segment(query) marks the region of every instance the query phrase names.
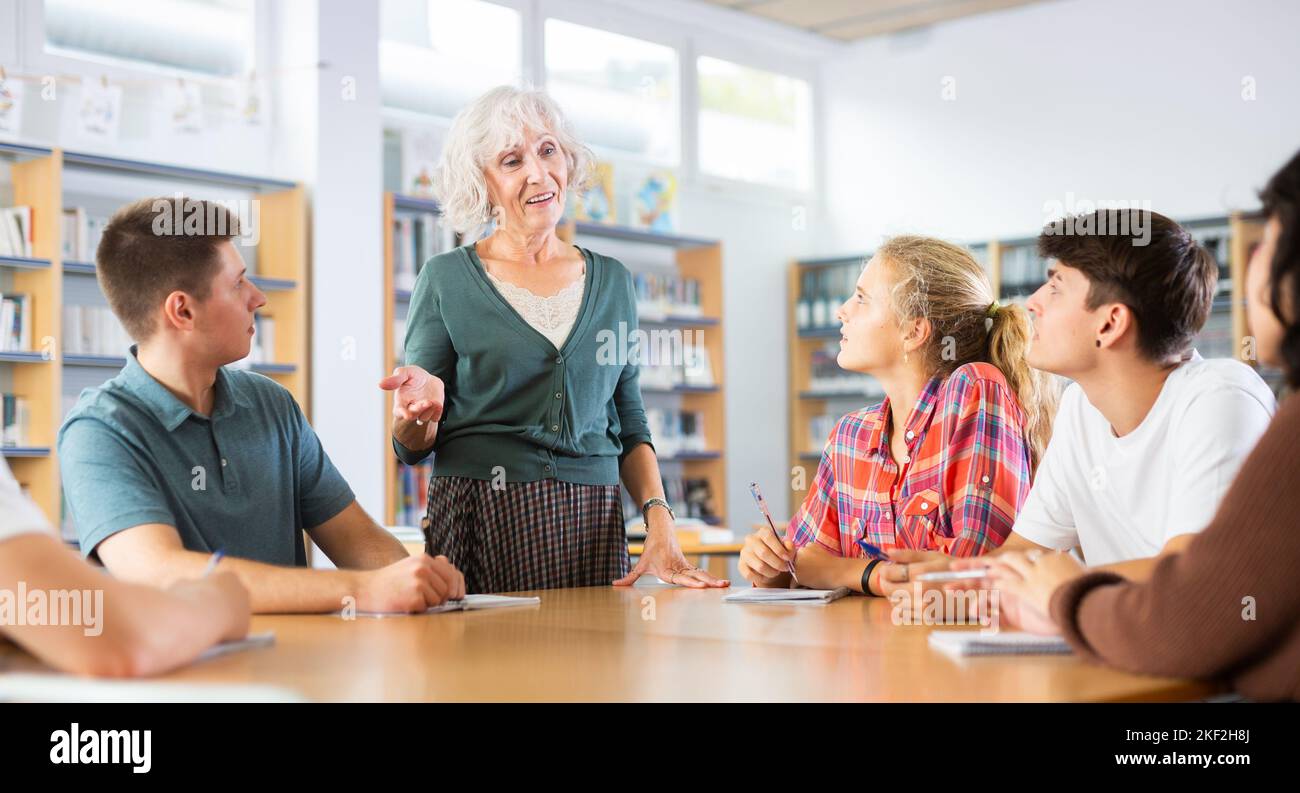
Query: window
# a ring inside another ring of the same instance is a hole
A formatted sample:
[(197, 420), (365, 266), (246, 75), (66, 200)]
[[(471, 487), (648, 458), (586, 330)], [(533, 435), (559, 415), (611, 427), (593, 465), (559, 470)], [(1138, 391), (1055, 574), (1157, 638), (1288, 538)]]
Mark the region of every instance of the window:
[(151, 0), (147, 4), (131, 0), (44, 0), (45, 50), (53, 54), (131, 64), (143, 64), (221, 77), (245, 76), (253, 67), (255, 18), (252, 0)]
[(702, 173), (743, 181), (767, 184), (798, 190), (811, 190), (812, 172), (811, 88), (806, 81), (709, 57), (697, 59), (699, 104), (698, 134), (699, 168)]
[(679, 158), (679, 61), (675, 48), (555, 19), (546, 20), (544, 38), (547, 92), (559, 103), (585, 142), (599, 149), (639, 156), (662, 164), (675, 165)]
[(485, 91), (500, 84), (519, 84), (521, 75), (522, 51), (521, 18), (516, 10), (480, 0), (381, 0), (380, 75), (383, 105), (392, 108), (413, 111), (449, 119)]

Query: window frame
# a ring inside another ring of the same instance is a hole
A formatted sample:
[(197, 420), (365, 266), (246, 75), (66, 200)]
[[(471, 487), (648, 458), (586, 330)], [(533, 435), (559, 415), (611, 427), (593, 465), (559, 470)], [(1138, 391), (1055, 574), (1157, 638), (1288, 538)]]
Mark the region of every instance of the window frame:
[[(248, 75), (218, 76), (179, 68), (91, 55), (52, 54), (45, 49), (45, 0), (14, 0), (18, 5), (18, 24), (14, 26), (22, 44), (20, 61), (26, 70), (63, 77), (75, 77), (82, 80), (106, 78), (110, 81), (125, 82), (140, 80), (179, 79), (200, 84), (227, 87), (239, 84)], [(251, 70), (263, 75), (271, 62), (271, 10), (266, 0), (253, 0), (253, 46)]]

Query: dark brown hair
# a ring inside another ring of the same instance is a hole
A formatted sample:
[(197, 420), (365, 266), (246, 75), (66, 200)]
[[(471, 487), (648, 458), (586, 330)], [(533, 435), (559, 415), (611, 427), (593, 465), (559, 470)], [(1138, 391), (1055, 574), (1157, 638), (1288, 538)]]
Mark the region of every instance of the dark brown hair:
[(1300, 153), (1298, 153), (1272, 177), (1262, 192), (1261, 197), (1266, 215), (1278, 218), (1280, 229), (1275, 251), (1270, 266), (1270, 301), (1272, 310), (1284, 327), (1281, 352), (1288, 383), (1293, 388), (1300, 388), (1300, 323), (1294, 315), (1300, 308)]
[(105, 227), (96, 253), (98, 280), (111, 308), (133, 339), (143, 342), (153, 334), (158, 310), (168, 294), (179, 290), (199, 300), (206, 299), (219, 268), (218, 251), (220, 244), (239, 235), (237, 215), (218, 203), (176, 196), (143, 199), (120, 208)]
[(1157, 361), (1185, 352), (1208, 318), (1218, 280), (1218, 265), (1213, 256), (1176, 222), (1150, 210), (1120, 209), (1081, 214), (1048, 224), (1038, 238), (1038, 254), (1082, 272), (1091, 284), (1086, 305), (1090, 311), (1106, 303), (1118, 302), (1128, 306), (1136, 319), (1139, 349), (1146, 358)]

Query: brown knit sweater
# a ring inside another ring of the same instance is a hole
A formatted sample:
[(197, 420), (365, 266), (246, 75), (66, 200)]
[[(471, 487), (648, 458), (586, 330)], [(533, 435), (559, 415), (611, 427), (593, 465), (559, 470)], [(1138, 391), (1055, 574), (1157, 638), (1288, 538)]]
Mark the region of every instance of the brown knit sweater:
[(1181, 677), (1228, 679), (1240, 694), (1256, 700), (1300, 700), (1300, 396), (1285, 400), (1262, 439), (1243, 464), (1212, 521), (1183, 552), (1161, 559), (1148, 582), (1132, 584), (1111, 573), (1089, 573), (1059, 588), (1052, 597), (1050, 612), (1071, 645), (1085, 658), (1136, 672)]

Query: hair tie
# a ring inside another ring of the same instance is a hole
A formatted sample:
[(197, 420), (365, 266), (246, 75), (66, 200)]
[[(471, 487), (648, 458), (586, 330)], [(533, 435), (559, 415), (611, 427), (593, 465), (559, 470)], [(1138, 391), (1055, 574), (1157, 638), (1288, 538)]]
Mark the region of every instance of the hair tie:
[(986, 312), (985, 317), (989, 319), (994, 319), (996, 316), (1001, 306), (997, 300), (994, 300), (989, 306)]

